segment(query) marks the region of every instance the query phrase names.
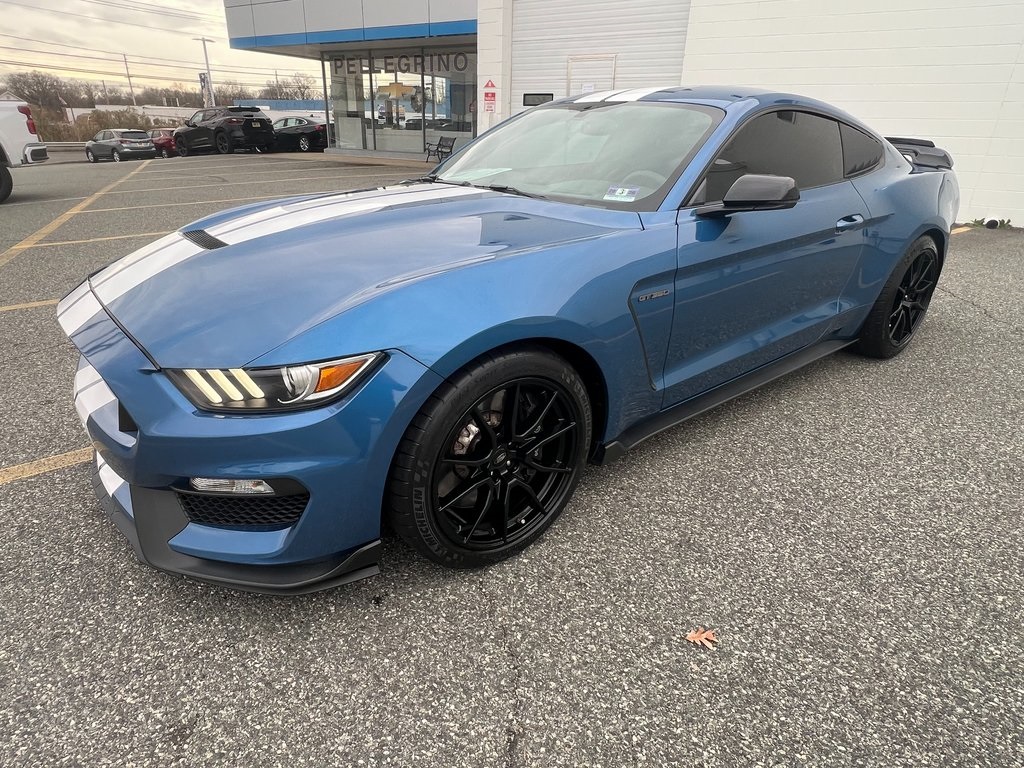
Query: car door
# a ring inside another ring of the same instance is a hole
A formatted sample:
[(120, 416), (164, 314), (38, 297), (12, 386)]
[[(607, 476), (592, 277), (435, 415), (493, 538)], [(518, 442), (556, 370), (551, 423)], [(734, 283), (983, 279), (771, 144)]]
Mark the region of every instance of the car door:
[[(665, 406), (681, 402), (818, 341), (833, 329), (842, 289), (857, 266), (863, 247), (866, 206), (851, 182), (845, 180), (839, 126), (835, 119), (796, 110), (775, 110), (749, 119), (728, 141), (712, 163), (686, 206), (679, 211), (675, 311), (665, 370)], [(721, 218), (700, 218), (694, 206), (721, 200), (736, 179), (747, 173), (793, 177), (800, 190), (800, 200), (790, 209), (740, 212)]]
[(106, 130), (102, 132), (99, 145), (100, 151), (99, 153), (94, 153), (99, 157), (111, 158), (113, 156), (114, 142), (115, 137), (113, 131), (109, 130)]

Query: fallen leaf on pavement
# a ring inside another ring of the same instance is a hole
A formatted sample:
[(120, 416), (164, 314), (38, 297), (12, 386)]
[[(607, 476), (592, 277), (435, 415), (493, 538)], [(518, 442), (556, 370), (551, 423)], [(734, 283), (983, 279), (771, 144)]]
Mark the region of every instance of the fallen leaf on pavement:
[(706, 629), (700, 626), (698, 629), (689, 631), (686, 636), (686, 640), (709, 649), (713, 649), (713, 643), (718, 642), (716, 631), (712, 629)]

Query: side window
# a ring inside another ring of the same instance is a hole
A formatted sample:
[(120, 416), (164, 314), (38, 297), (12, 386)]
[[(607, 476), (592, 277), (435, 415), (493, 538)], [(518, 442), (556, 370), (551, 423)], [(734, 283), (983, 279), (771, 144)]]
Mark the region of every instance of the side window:
[(847, 177), (856, 176), (874, 169), (881, 162), (883, 155), (882, 145), (874, 138), (857, 129), (840, 122), (840, 130), (842, 142), (844, 162), (844, 172)]
[(197, 124), (203, 121), (205, 112), (199, 111), (194, 114), (190, 119), (191, 123)]
[(839, 125), (835, 120), (804, 112), (785, 110), (761, 115), (743, 126), (716, 157), (704, 180), (688, 204), (693, 205), (721, 200), (736, 179), (745, 174), (764, 174), (793, 177), (801, 190), (839, 182), (844, 179), (843, 156)]
[(100, 131), (94, 136), (93, 141), (102, 141), (104, 132)]

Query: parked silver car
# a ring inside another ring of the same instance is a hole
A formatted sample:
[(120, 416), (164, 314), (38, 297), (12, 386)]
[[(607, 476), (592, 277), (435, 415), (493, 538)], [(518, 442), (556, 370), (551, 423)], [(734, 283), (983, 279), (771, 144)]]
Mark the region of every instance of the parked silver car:
[(157, 151), (152, 139), (145, 131), (136, 129), (109, 129), (98, 132), (94, 138), (86, 143), (85, 153), (89, 162), (97, 162), (102, 159), (110, 159), (115, 162), (119, 162), (124, 159), (139, 158), (156, 158)]

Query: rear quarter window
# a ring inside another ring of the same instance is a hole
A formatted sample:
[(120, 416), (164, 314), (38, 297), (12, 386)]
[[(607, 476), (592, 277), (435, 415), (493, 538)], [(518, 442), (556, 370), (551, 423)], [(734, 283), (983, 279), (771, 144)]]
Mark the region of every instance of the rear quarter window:
[(840, 124), (844, 163), (844, 172), (846, 177), (856, 176), (870, 171), (878, 166), (883, 156), (883, 149), (881, 143), (874, 138), (857, 129), (843, 123)]

